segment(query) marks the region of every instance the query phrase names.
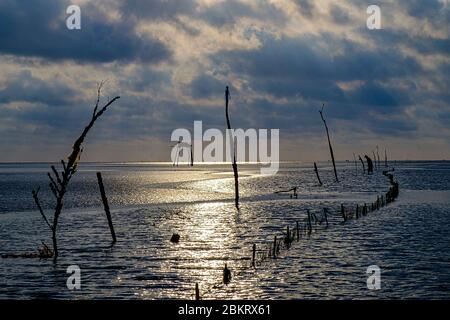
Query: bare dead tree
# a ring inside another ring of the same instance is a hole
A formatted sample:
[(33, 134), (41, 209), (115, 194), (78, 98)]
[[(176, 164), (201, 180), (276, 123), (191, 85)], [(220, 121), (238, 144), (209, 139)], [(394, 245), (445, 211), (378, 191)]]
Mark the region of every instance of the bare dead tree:
[(60, 173), (53, 164), (51, 167), (52, 173), (48, 172), (49, 184), (50, 188), (56, 200), (56, 204), (54, 208), (53, 219), (52, 224), (48, 219), (41, 205), (39, 198), (39, 193), (40, 187), (32, 191), (33, 198), (42, 217), (52, 233), (53, 253), (53, 261), (56, 262), (58, 256), (57, 235), (58, 221), (63, 208), (63, 200), (68, 188), (69, 183), (76, 172), (82, 151), (82, 145), (88, 133), (91, 129), (96, 121), (100, 118), (110, 105), (121, 97), (117, 96), (107, 102), (103, 107), (99, 108), (101, 92), (104, 82), (101, 82), (97, 88), (97, 98), (90, 122), (88, 124), (75, 142), (72, 147), (72, 151), (67, 160), (67, 164), (64, 160), (61, 160), (62, 170)]
[(340, 182), (339, 181), (336, 168), (334, 155), (333, 150), (330, 139), (329, 130), (323, 115), (324, 104), (319, 112), (325, 127), (328, 141), (330, 152), (331, 157), (333, 165), (336, 182)]
[[(232, 166), (234, 175), (235, 185), (235, 205), (238, 210), (239, 210), (239, 189), (238, 174), (238, 170), (236, 160), (236, 154), (234, 146), (234, 137), (230, 143), (233, 147), (232, 146), (233, 154), (233, 159)], [(226, 113), (226, 117), (227, 127), (231, 135), (231, 126), (228, 109), (230, 96), (229, 88), (230, 87), (226, 86), (225, 93)]]

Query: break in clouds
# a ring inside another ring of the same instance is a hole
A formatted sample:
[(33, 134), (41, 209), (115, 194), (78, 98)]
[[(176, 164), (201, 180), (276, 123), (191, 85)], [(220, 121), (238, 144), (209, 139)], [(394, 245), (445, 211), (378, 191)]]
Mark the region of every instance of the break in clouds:
[[(231, 115), (234, 127), (280, 129), (281, 159), (310, 160), (328, 152), (323, 141), (323, 129), (318, 112), (323, 102), (337, 146), (337, 159), (348, 159), (352, 153), (373, 149), (375, 145), (386, 146), (394, 158), (450, 158), (450, 89), (450, 51), (449, 28), (450, 6), (447, 0), (419, 1), (340, 1), (276, 0), (186, 1), (167, 0), (99, 1), (22, 1), (0, 0), (0, 161), (41, 161), (58, 159), (67, 152), (67, 147), (89, 117), (95, 98), (96, 83), (106, 78), (105, 97), (120, 94), (122, 99), (100, 123), (87, 146), (86, 160), (170, 160), (170, 133), (177, 128), (192, 129), (194, 120), (202, 120), (205, 127), (225, 128), (223, 99), (225, 85), (229, 85), (231, 92)], [(72, 3), (81, 7), (81, 30), (67, 30), (66, 25), (66, 9)], [(382, 30), (368, 30), (366, 7), (374, 3), (381, 8)], [(54, 142), (48, 145), (49, 136)]]

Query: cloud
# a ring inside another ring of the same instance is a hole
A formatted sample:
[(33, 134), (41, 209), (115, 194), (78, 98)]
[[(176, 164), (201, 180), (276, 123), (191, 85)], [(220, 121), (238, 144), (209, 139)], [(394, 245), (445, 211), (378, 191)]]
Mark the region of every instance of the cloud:
[[(31, 2), (23, 0), (0, 0), (0, 113), (0, 147), (9, 148), (9, 160), (14, 153), (13, 142), (23, 145), (22, 151), (36, 152), (36, 145), (45, 145), (50, 137), (55, 145), (68, 146), (90, 116), (96, 81), (109, 78), (106, 95), (119, 93), (122, 97), (99, 123), (89, 141), (107, 146), (107, 141), (114, 141), (115, 149), (127, 153), (128, 145), (137, 145), (150, 137), (161, 142), (157, 146), (166, 145), (172, 130), (179, 127), (191, 128), (194, 120), (203, 120), (205, 127), (224, 128), (224, 86), (230, 85), (232, 97), (230, 108), (233, 127), (280, 128), (282, 143), (300, 148), (287, 154), (301, 156), (300, 146), (307, 148), (324, 134), (317, 110), (325, 103), (325, 112), (336, 142), (352, 147), (372, 143), (389, 143), (394, 137), (399, 144), (415, 146), (423, 136), (450, 141), (450, 130), (445, 128), (450, 112), (450, 98), (447, 85), (450, 80), (449, 10), (444, 1), (377, 1), (382, 10), (382, 30), (368, 30), (365, 25), (366, 5), (360, 1), (350, 0), (338, 2), (304, 0), (262, 1), (234, 0), (228, 1), (116, 0), (105, 3), (89, 0), (81, 1), (82, 31), (68, 31), (65, 26), (65, 9), (69, 1), (38, 0)], [(160, 152), (149, 146), (148, 157)]]
[(34, 77), (29, 70), (24, 70), (8, 79), (2, 89), (0, 86), (0, 103), (22, 102), (39, 103), (52, 106), (61, 105), (72, 105), (77, 99), (77, 90), (56, 80), (50, 82)]
[(44, 0), (28, 1), (20, 0), (16, 1), (8, 0), (0, 0), (0, 53), (30, 57), (35, 57), (53, 60), (70, 60), (87, 63), (121, 61), (140, 61), (150, 63), (157, 63), (169, 59), (171, 54), (165, 45), (158, 40), (138, 35), (135, 31), (135, 24), (130, 20), (111, 21), (90, 2), (82, 6), (81, 30), (67, 30), (65, 23), (66, 16), (65, 11), (70, 2), (66, 1), (48, 1)]

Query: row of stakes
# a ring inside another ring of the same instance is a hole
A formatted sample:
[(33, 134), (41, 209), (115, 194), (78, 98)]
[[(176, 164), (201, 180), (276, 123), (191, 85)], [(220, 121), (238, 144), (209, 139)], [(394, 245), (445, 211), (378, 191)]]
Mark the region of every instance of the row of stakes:
[[(328, 228), (330, 211), (326, 208), (323, 208), (320, 218), (314, 213), (307, 209), (307, 217), (302, 225), (297, 221), (294, 230), (287, 226), (285, 235), (280, 238), (275, 235), (273, 242), (262, 249), (258, 250), (255, 243), (252, 248), (251, 268), (256, 268), (257, 263), (261, 263), (269, 258), (276, 259), (282, 249), (289, 249), (296, 238), (298, 242), (302, 236), (310, 236), (313, 230), (313, 226), (325, 224), (325, 228)], [(354, 211), (350, 211), (341, 203), (339, 215), (343, 218), (342, 224), (352, 219), (358, 219), (366, 215), (371, 212), (376, 211), (394, 201), (399, 196), (399, 187), (398, 183), (393, 181), (393, 176), (390, 174), (384, 174), (390, 178), (391, 186), (385, 195), (377, 196), (377, 200), (369, 204), (365, 203), (361, 206), (357, 203)], [(223, 274), (223, 283), (228, 284), (231, 280), (231, 272), (225, 263)], [(198, 282), (195, 285), (195, 300), (200, 300), (200, 292)]]

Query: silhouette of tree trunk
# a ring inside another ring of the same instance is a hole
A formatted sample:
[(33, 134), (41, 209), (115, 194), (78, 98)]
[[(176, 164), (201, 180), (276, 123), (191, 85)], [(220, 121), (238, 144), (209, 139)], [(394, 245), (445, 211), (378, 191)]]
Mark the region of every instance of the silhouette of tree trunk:
[[(239, 210), (239, 189), (238, 174), (238, 170), (236, 160), (236, 154), (234, 146), (234, 139), (232, 136), (232, 141), (230, 141), (230, 145), (232, 145), (233, 155), (233, 159), (232, 166), (234, 175), (235, 189), (235, 205), (238, 210)], [(231, 134), (231, 126), (228, 109), (229, 103), (230, 94), (228, 85), (227, 87), (226, 85), (225, 95), (226, 109), (226, 117), (227, 127), (229, 131), (230, 129), (230, 136)]]
[(47, 174), (50, 181), (49, 186), (56, 200), (56, 204), (54, 210), (53, 219), (52, 223), (49, 222), (40, 203), (38, 194), (39, 192), (39, 188), (32, 191), (33, 198), (40, 213), (52, 233), (53, 253), (53, 261), (56, 262), (58, 256), (57, 231), (59, 219), (63, 206), (63, 200), (72, 177), (76, 172), (79, 161), (83, 150), (82, 145), (88, 133), (91, 129), (96, 121), (100, 118), (110, 105), (121, 97), (117, 96), (107, 102), (104, 106), (99, 109), (101, 90), (103, 86), (104, 82), (102, 82), (98, 85), (97, 92), (97, 98), (93, 113), (90, 121), (81, 134), (72, 146), (72, 151), (67, 160), (67, 163), (61, 159), (62, 171), (58, 172), (55, 166), (51, 165), (52, 173)]
[(324, 104), (322, 107), (322, 110), (319, 111), (320, 115), (325, 127), (328, 141), (329, 147), (333, 165), (336, 182), (340, 182), (339, 181), (336, 168), (334, 155), (333, 150), (330, 139), (328, 127), (325, 120), (323, 116), (323, 112)]

